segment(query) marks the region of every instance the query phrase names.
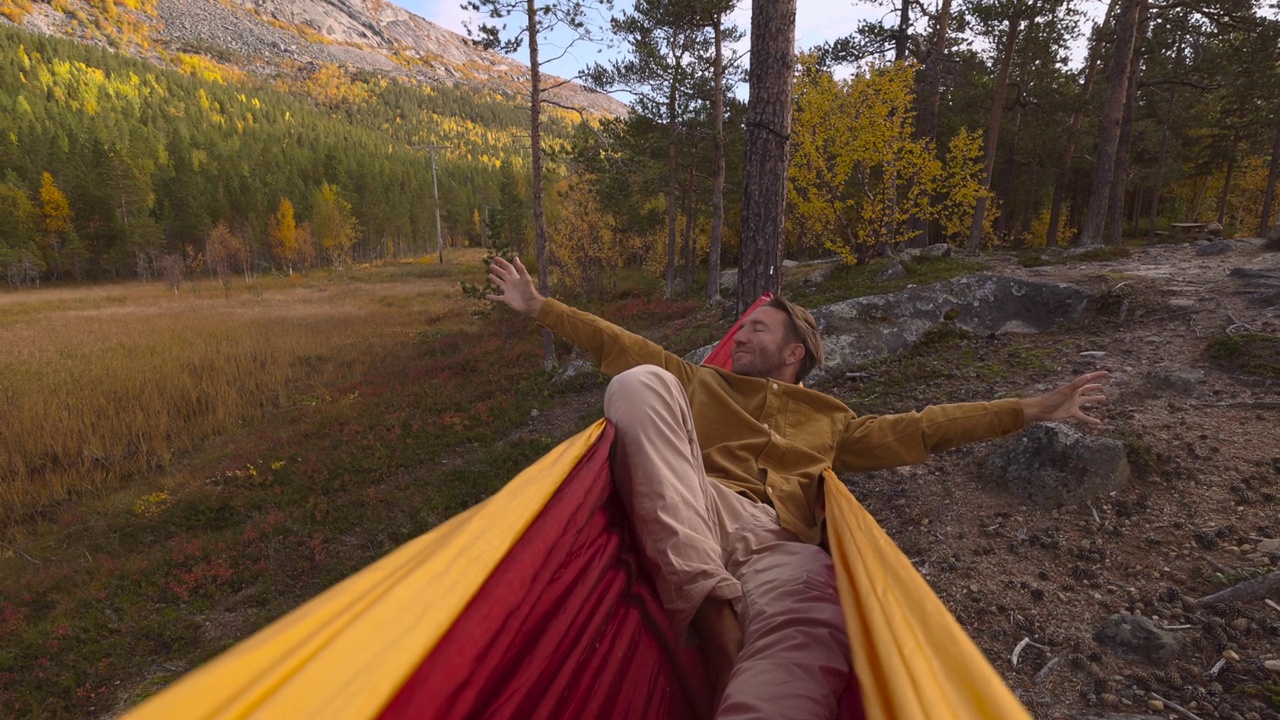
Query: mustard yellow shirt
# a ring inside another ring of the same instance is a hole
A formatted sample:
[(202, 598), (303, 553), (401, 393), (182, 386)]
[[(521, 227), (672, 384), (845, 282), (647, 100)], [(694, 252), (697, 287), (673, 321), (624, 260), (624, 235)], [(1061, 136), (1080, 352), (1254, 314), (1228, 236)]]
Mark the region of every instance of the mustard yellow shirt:
[(675, 376), (687, 393), (707, 475), (740, 494), (775, 507), (782, 527), (808, 543), (821, 543), (824, 532), (818, 510), (821, 472), (830, 466), (835, 472), (868, 471), (923, 462), (934, 452), (1018, 431), (1025, 425), (1020, 402), (1016, 399), (925, 407), (924, 411), (880, 416), (857, 416), (838, 399), (799, 385), (735, 374), (727, 370), (689, 363), (652, 342), (597, 317), (548, 298), (538, 316), (538, 322), (591, 355), (606, 375), (613, 376), (636, 366), (650, 364), (664, 368)]

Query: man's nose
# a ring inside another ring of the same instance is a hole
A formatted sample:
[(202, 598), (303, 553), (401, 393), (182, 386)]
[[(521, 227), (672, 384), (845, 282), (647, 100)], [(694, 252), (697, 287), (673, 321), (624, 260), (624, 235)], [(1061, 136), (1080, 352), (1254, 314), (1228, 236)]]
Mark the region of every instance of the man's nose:
[(741, 329), (736, 333), (734, 335), (732, 341), (734, 345), (745, 344), (746, 340), (745, 333)]

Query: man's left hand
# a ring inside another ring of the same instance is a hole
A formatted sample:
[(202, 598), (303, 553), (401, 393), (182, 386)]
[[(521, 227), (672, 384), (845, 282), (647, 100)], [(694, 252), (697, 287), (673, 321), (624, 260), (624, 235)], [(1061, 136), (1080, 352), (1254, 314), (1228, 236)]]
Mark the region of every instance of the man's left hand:
[(1060, 420), (1074, 418), (1090, 426), (1101, 426), (1103, 421), (1084, 412), (1082, 406), (1106, 404), (1108, 400), (1102, 393), (1104, 388), (1100, 382), (1111, 377), (1108, 371), (1099, 371), (1080, 376), (1071, 382), (1043, 395), (1021, 401), (1026, 423)]

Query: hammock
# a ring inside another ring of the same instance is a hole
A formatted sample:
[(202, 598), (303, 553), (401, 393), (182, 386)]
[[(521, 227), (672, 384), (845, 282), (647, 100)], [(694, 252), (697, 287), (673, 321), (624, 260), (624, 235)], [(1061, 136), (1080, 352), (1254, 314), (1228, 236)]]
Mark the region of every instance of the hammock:
[[(128, 719), (333, 718), (692, 720), (712, 717), (711, 690), (699, 651), (672, 637), (612, 484), (609, 455), (614, 429), (603, 419), (545, 455), (490, 498), (383, 557), (182, 678), (129, 713)], [(1028, 713), (906, 557), (838, 479), (827, 470), (825, 493), (829, 541), (850, 638), (853, 673), (841, 703), (841, 718), (870, 720), (1031, 719)], [(737, 322), (705, 362), (726, 367)]]

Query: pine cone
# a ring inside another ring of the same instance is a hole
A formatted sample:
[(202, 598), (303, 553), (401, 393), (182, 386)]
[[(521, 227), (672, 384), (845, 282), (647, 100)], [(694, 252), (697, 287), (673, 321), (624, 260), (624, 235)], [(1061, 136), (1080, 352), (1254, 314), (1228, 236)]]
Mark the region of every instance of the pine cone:
[(1210, 622), (1201, 627), (1208, 640), (1214, 645), (1215, 649), (1221, 651), (1229, 642), (1227, 635), (1221, 624), (1212, 621), (1220, 619), (1212, 617)]
[(1194, 701), (1202, 705), (1207, 705), (1211, 702), (1211, 697), (1207, 691), (1200, 686), (1192, 685), (1183, 686), (1181, 693), (1183, 698), (1189, 702)]
[(1137, 670), (1132, 673), (1131, 677), (1134, 683), (1141, 689), (1150, 691), (1155, 690), (1160, 688), (1160, 682), (1148, 672), (1144, 670)]
[(1216, 550), (1219, 546), (1219, 539), (1212, 534), (1204, 531), (1196, 531), (1193, 536), (1195, 543), (1204, 550)]

